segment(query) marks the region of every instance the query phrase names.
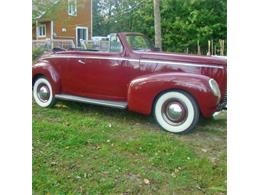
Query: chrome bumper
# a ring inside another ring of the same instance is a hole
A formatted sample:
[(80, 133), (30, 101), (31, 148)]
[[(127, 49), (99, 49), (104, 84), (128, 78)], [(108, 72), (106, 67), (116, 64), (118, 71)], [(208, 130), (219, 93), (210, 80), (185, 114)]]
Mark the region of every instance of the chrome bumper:
[(226, 91), (223, 99), (219, 104), (217, 107), (217, 111), (226, 110), (227, 110), (227, 91)]

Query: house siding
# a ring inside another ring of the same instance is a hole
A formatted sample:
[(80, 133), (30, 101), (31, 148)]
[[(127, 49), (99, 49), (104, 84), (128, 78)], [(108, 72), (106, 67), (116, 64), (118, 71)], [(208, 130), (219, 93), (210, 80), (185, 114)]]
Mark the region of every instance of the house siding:
[[(51, 38), (51, 21), (53, 21), (54, 39), (72, 39), (76, 44), (76, 27), (78, 26), (87, 27), (88, 29), (88, 39), (91, 39), (92, 35), (92, 4), (91, 0), (77, 0), (77, 15), (75, 16), (69, 16), (68, 13), (68, 7), (67, 0), (62, 0), (61, 2), (54, 6), (59, 7), (60, 7), (60, 9), (56, 8), (54, 8), (53, 13), (46, 16), (42, 17), (37, 23), (42, 24), (46, 23), (46, 37), (42, 38), (38, 38), (38, 39), (42, 39)], [(36, 31), (34, 26), (32, 34), (33, 39), (36, 38)], [(66, 29), (66, 33), (62, 31), (63, 28)]]
[[(83, 26), (88, 28), (88, 38), (91, 39), (91, 12), (91, 0), (78, 0), (77, 11), (77, 16), (69, 16), (67, 10), (67, 9), (63, 11), (59, 14), (59, 17), (63, 19), (63, 20), (60, 19), (56, 21), (54, 21), (54, 30), (58, 39), (71, 39), (73, 38), (74, 42), (76, 42), (76, 27), (79, 26)], [(66, 28), (66, 32), (62, 32), (62, 28)]]
[(45, 24), (46, 26), (46, 36), (44, 37), (37, 37), (36, 34), (36, 27), (34, 26), (32, 30), (32, 35), (33, 39), (43, 40), (46, 39), (50, 39), (51, 37), (51, 22), (41, 22), (38, 24)]

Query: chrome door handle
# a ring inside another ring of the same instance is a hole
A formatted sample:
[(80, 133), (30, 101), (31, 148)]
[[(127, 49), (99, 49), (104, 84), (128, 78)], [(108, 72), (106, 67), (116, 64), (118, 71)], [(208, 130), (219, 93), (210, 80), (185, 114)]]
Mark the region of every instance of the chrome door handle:
[(84, 64), (85, 64), (85, 62), (81, 60), (78, 60), (79, 63)]

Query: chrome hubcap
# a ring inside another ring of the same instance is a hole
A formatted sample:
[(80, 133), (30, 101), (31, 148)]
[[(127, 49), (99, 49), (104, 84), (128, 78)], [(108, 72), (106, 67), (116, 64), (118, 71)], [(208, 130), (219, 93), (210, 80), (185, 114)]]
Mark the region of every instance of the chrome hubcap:
[(167, 112), (167, 114), (172, 120), (177, 121), (182, 117), (184, 111), (182, 107), (178, 104), (177, 103), (173, 103), (169, 105), (166, 112)]
[(41, 100), (39, 101), (46, 102), (48, 101), (50, 97), (50, 93), (49, 89), (47, 85), (42, 85), (38, 87), (37, 92), (38, 98)]
[(164, 119), (168, 124), (173, 125), (179, 125), (186, 121), (187, 115), (187, 109), (185, 105), (181, 102), (177, 100), (169, 100), (165, 102), (162, 107), (162, 115)]

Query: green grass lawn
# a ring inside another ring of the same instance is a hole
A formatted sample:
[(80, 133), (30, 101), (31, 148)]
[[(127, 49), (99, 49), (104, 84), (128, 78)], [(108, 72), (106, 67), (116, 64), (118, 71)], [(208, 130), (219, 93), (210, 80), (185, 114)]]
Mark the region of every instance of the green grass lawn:
[(217, 120), (203, 120), (193, 132), (187, 135), (175, 135), (161, 130), (152, 118), (138, 114), (120, 110), (76, 103), (58, 102), (54, 108), (44, 109), (39, 107), (33, 103), (33, 163), (33, 194), (40, 194), (165, 194), (226, 194), (226, 112), (219, 116)]

